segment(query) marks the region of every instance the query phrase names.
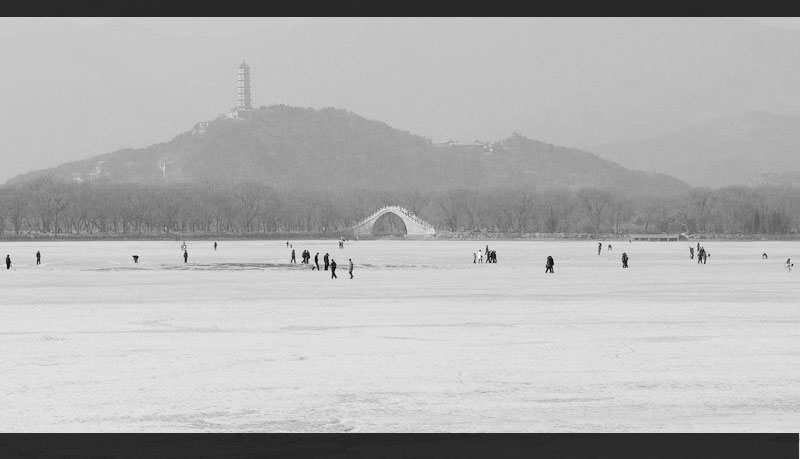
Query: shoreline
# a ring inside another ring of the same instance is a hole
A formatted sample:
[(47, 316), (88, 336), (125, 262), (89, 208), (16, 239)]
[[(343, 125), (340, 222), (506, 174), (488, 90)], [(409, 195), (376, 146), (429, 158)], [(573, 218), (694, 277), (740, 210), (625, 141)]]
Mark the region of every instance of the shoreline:
[[(400, 236), (361, 236), (357, 239), (338, 233), (272, 233), (226, 234), (191, 233), (183, 234), (134, 234), (124, 235), (120, 234), (88, 235), (73, 234), (61, 235), (16, 235), (0, 234), (0, 242), (18, 242), (99, 241), (175, 241), (192, 240), (196, 241), (249, 240), (338, 240), (345, 238), (350, 242), (359, 240), (460, 241), (586, 241), (605, 241), (628, 242), (628, 238), (610, 234), (595, 235), (578, 233), (574, 234), (556, 233), (549, 234), (541, 233), (533, 233), (521, 235), (512, 235), (500, 233), (472, 234), (440, 234), (430, 237)], [(666, 243), (684, 243), (708, 240), (739, 242), (773, 241), (782, 242), (800, 241), (800, 234), (779, 235), (724, 235), (704, 234), (702, 235), (688, 235), (688, 240), (670, 241), (660, 241)]]

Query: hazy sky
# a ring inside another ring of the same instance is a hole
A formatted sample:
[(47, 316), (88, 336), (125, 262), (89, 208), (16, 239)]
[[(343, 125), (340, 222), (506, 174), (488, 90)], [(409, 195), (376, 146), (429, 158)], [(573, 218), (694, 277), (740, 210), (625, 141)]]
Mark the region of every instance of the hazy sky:
[(21, 18), (1, 18), (0, 23), (0, 143), (0, 182), (17, 174), (128, 147), (140, 147), (169, 140), (198, 122), (215, 118), (235, 105), (235, 69), (244, 58), (251, 65), (254, 106), (280, 104), (319, 108), (333, 105), (442, 142), (447, 139), (496, 141), (516, 131), (533, 138), (562, 145), (585, 147), (605, 142), (637, 138), (685, 127), (696, 121), (755, 109), (781, 113), (800, 113), (800, 18)]

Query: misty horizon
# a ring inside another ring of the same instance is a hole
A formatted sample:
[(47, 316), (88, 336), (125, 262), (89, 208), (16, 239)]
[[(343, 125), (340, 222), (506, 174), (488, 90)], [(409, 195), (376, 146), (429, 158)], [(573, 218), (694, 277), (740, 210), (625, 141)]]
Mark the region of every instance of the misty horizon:
[[(234, 107), (236, 66), (244, 59), (252, 66), (253, 106), (285, 105), (316, 108), (337, 107), (438, 142), (479, 140), (493, 142), (518, 132), (532, 139), (589, 150), (593, 145), (639, 139), (684, 129), (695, 123), (754, 110), (796, 116), (791, 94), (800, 94), (798, 60), (789, 58), (800, 32), (788, 18), (211, 18), (5, 18), (1, 34), (7, 38), (0, 54), (14, 71), (4, 74), (3, 147), (0, 181), (27, 172), (127, 148), (140, 148), (172, 139), (198, 122), (212, 119)], [(765, 62), (791, 71), (762, 72)], [(709, 49), (697, 51), (698, 41)]]

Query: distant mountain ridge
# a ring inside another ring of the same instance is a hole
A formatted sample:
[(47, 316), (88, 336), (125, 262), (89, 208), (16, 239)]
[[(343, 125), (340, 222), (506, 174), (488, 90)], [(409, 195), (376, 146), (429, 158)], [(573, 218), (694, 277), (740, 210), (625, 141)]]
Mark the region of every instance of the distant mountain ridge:
[(275, 105), (241, 113), (238, 119), (223, 115), (211, 121), (200, 123), (169, 141), (138, 149), (124, 149), (85, 160), (20, 175), (8, 181), (10, 185), (22, 183), (42, 175), (64, 182), (100, 182), (153, 184), (178, 183), (226, 184), (253, 181), (284, 189), (298, 187), (310, 189), (441, 190), (457, 188), (522, 187), (549, 187), (580, 188), (590, 186), (619, 189), (635, 193), (676, 194), (689, 189), (686, 184), (668, 176), (630, 170), (585, 151), (552, 145), (515, 134), (506, 139), (490, 144), (434, 144), (428, 139), (340, 109), (329, 108), (315, 109)]
[(763, 182), (769, 175), (800, 172), (800, 116), (774, 114), (761, 111), (750, 111), (741, 114), (717, 118), (698, 124), (686, 129), (644, 139), (598, 145), (588, 148), (603, 157), (629, 168), (664, 173), (680, 179), (694, 186), (704, 186), (715, 188), (730, 185), (743, 185)]

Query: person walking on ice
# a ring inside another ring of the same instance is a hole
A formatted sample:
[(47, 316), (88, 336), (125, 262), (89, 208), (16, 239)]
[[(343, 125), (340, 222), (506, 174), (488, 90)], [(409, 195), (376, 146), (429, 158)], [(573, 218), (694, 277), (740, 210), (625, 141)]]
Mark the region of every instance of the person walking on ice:
[(477, 254), (475, 251), (473, 254), (473, 263), (477, 263)]
[(622, 257), (622, 268), (628, 268), (628, 256), (626, 252), (623, 252)]
[(353, 268), (354, 266), (351, 258), (347, 260), (349, 260), (348, 270), (349, 276), (350, 274), (350, 279), (353, 279)]
[(789, 272), (791, 272), (793, 265), (790, 258), (787, 258), (786, 265), (786, 270)]
[(41, 263), (41, 256), (40, 251), (37, 251), (36, 254), (36, 265), (40, 265)]
[(11, 262), (10, 255), (7, 254), (6, 261), (5, 259), (7, 269), (10, 269), (11, 265)]
[(766, 252), (762, 254), (762, 259), (768, 259), (767, 253)]
[(554, 273), (553, 269), (554, 265), (554, 260), (552, 256), (548, 256), (546, 260), (546, 273)]
[(213, 245), (214, 251), (218, 250), (217, 249), (217, 242), (215, 241)]
[(332, 277), (330, 278), (338, 278), (335, 273), (335, 272), (337, 265), (335, 261), (336, 260), (331, 259), (330, 265), (330, 269)]
[(329, 259), (329, 255), (327, 252), (323, 257), (324, 266), (324, 270), (328, 270), (330, 265)]
[(317, 251), (314, 258), (315, 262), (315, 267), (312, 267), (312, 270), (316, 270), (318, 271), (320, 270), (319, 261), (319, 254)]
[(295, 250), (293, 249), (292, 248), (291, 255), (290, 263), (296, 263)]
[(183, 259), (184, 257), (184, 263), (187, 263), (188, 261), (188, 251), (186, 250), (184, 250)]
[(602, 247), (602, 242), (599, 242), (598, 245), (598, 255), (602, 254), (601, 253)]

